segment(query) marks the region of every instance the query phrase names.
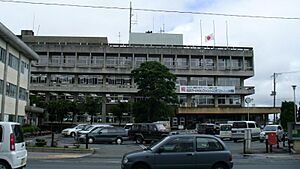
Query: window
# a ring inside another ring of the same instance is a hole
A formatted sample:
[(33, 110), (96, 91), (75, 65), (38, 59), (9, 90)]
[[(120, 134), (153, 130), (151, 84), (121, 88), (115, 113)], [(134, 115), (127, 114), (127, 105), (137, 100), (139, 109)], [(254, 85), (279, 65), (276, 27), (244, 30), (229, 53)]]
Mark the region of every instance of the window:
[(224, 149), (224, 148), (220, 142), (215, 139), (211, 138), (204, 138), (198, 137), (200, 138), (196, 138), (196, 150), (199, 151), (219, 151)]
[(0, 127), (0, 142), (2, 142), (3, 136), (3, 130), (1, 125)]
[(194, 150), (193, 141), (194, 143), (194, 137), (178, 137), (180, 138), (176, 138), (165, 144), (161, 147), (162, 151), (163, 152), (167, 153), (174, 152), (193, 152)]
[(5, 63), (6, 59), (6, 50), (1, 47), (0, 48), (0, 61), (4, 63)]
[(218, 86), (240, 86), (240, 78), (218, 78)]
[(191, 81), (190, 81), (189, 85), (196, 86), (214, 86), (214, 78), (210, 77), (191, 77)]
[(177, 58), (176, 63), (177, 68), (182, 68), (183, 69), (188, 68), (188, 58)]
[(204, 64), (203, 61), (204, 63), (203, 58), (203, 56), (192, 56), (191, 61), (191, 68), (196, 69), (202, 69)]
[(232, 129), (233, 128), (247, 128), (247, 126), (246, 122), (234, 122), (233, 125)]
[(253, 123), (248, 123), (249, 128), (255, 128), (255, 124)]
[(19, 89), (19, 99), (22, 100), (26, 101), (27, 99), (27, 94), (26, 89), (25, 89), (21, 87)]
[(16, 98), (17, 88), (17, 86), (13, 84), (9, 83), (5, 84), (7, 85), (6, 90), (6, 95), (11, 97)]
[(19, 143), (24, 142), (24, 139), (22, 131), (20, 125), (12, 125), (12, 129), (15, 137), (15, 143)]
[(0, 94), (3, 94), (4, 81), (0, 79)]
[(15, 56), (11, 54), (9, 54), (9, 56), (8, 65), (14, 69), (18, 71), (19, 63), (19, 59)]

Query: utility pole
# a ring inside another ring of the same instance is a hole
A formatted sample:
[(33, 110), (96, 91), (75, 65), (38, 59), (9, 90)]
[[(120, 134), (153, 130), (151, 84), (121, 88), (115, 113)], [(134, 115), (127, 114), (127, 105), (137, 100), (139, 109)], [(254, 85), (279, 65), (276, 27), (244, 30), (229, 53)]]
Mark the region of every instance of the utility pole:
[[(280, 75), (285, 74), (296, 73), (300, 73), (300, 71), (293, 71), (289, 72), (285, 72), (275, 73), (275, 71), (271, 77), (273, 77), (273, 91), (271, 92), (271, 96), (273, 96), (273, 107), (277, 106), (276, 105), (276, 93), (277, 95), (276, 90), (276, 78)], [(274, 114), (274, 121), (273, 119), (274, 123), (277, 118), (277, 114)]]
[(130, 2), (130, 6), (129, 19), (129, 35), (131, 33), (132, 19), (132, 2)]

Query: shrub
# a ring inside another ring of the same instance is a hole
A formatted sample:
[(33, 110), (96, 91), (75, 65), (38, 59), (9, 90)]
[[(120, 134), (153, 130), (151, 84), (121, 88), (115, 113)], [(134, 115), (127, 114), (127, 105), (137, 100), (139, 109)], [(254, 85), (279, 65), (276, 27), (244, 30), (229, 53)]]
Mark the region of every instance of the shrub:
[(22, 127), (23, 132), (26, 133), (31, 133), (36, 132), (41, 130), (36, 126), (35, 126), (28, 124), (24, 124)]

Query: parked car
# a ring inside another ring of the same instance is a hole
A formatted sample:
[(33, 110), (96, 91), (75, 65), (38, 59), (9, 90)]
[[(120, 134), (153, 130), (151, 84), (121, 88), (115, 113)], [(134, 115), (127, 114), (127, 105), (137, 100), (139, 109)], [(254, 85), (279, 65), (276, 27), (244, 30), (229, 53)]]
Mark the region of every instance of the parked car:
[[(103, 127), (105, 128), (100, 127), (89, 133), (88, 134), (88, 143), (93, 143), (106, 142), (111, 143), (115, 142), (117, 144), (122, 144), (124, 140), (125, 141), (130, 139), (129, 138), (127, 132), (124, 128), (112, 127)], [(85, 135), (81, 135), (79, 138), (79, 140), (81, 143), (85, 143), (86, 141), (86, 137)]]
[(204, 169), (230, 169), (233, 167), (232, 156), (231, 152), (230, 152), (222, 141), (214, 136), (208, 135), (204, 135), (195, 134), (191, 135), (171, 135), (166, 137), (160, 141), (149, 147), (143, 150), (137, 151), (132, 152), (124, 154), (121, 163), (121, 169), (147, 169), (151, 168), (160, 169), (168, 168), (185, 169), (199, 168)]
[(200, 124), (197, 124), (196, 127), (198, 134), (208, 134), (215, 135), (216, 131), (215, 133), (215, 124), (209, 123), (204, 123)]
[(133, 123), (126, 123), (124, 127), (124, 129), (128, 132), (130, 130), (131, 130)]
[(219, 138), (223, 140), (223, 139), (227, 139), (231, 140), (232, 138), (232, 134), (231, 130), (232, 128), (232, 124), (220, 124), (220, 129)]
[(94, 125), (89, 125), (87, 126), (83, 129), (77, 132), (77, 136), (78, 138), (82, 135), (88, 134), (89, 133), (97, 129), (98, 128), (109, 127), (113, 127), (112, 125), (108, 124), (92, 124)]
[(282, 141), (284, 138), (284, 133), (283, 129), (281, 125), (266, 125), (263, 129), (261, 133), (260, 134), (260, 142), (264, 142), (265, 138), (266, 138), (266, 134), (269, 133), (273, 132), (276, 133), (277, 137), (278, 136), (279, 141)]
[(131, 130), (128, 131), (128, 135), (130, 139), (134, 140), (137, 144), (141, 144), (145, 141), (147, 143), (151, 143), (152, 141), (156, 141), (168, 135), (169, 135), (169, 131), (167, 130), (163, 124), (159, 123), (134, 123), (132, 126)]
[(11, 122), (0, 122), (0, 168), (3, 169), (9, 169), (22, 168), (26, 166), (27, 160), (27, 152), (23, 134), (21, 127), (19, 123)]
[(252, 121), (235, 121), (237, 122), (233, 122), (233, 125), (231, 130), (232, 132), (232, 138), (234, 141), (235, 142), (240, 139), (244, 139), (245, 128), (246, 129), (251, 129), (251, 137), (252, 139), (256, 139), (258, 140), (260, 136), (261, 129), (257, 126), (256, 122)]
[(74, 137), (76, 136), (77, 132), (83, 129), (87, 126), (89, 125), (87, 124), (78, 124), (78, 125), (72, 128), (67, 128), (63, 130), (62, 130), (61, 134), (65, 136), (69, 136)]

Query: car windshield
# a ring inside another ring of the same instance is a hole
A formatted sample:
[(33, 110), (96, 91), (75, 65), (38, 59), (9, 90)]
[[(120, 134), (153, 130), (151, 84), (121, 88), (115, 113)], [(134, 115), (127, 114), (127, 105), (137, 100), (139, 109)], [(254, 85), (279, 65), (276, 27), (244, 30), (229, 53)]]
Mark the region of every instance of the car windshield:
[(276, 131), (277, 126), (264, 126), (266, 127), (262, 130), (265, 131)]

